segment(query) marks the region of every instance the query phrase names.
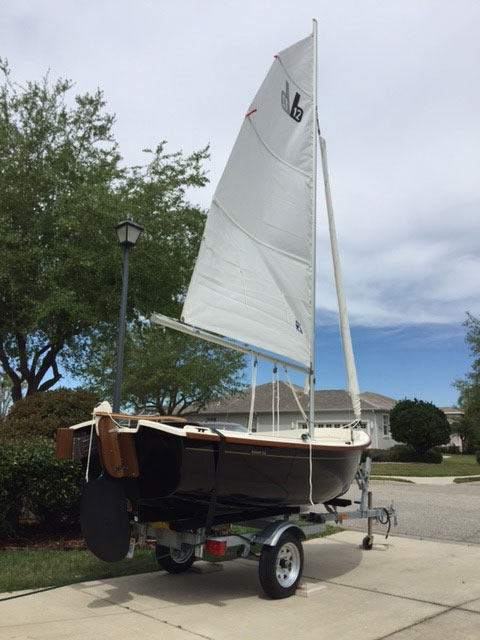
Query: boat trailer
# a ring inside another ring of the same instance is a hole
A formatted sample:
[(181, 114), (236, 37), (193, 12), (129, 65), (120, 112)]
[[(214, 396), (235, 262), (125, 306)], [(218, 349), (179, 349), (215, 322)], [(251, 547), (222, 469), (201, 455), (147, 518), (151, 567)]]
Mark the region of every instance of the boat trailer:
[(208, 534), (204, 528), (190, 531), (176, 531), (171, 529), (168, 522), (158, 522), (150, 523), (134, 522), (128, 557), (133, 557), (135, 547), (144, 547), (148, 538), (156, 538), (156, 556), (160, 567), (173, 574), (181, 573), (189, 569), (197, 558), (213, 562), (238, 557), (259, 560), (259, 581), (266, 594), (275, 599), (288, 597), (294, 594), (301, 580), (303, 568), (303, 551), (302, 542), (310, 536), (324, 533), (328, 523), (340, 524), (346, 520), (367, 520), (367, 533), (362, 542), (363, 549), (371, 551), (373, 544), (373, 522), (388, 526), (386, 538), (390, 531), (391, 524), (397, 525), (396, 511), (392, 503), (389, 507), (373, 507), (369, 484), (371, 469), (371, 459), (367, 458), (364, 464), (358, 467), (355, 478), (361, 494), (357, 509), (348, 511), (338, 510), (352, 505), (352, 501), (340, 498), (324, 503), (325, 513), (311, 511), (309, 505), (283, 508), (281, 515), (276, 508), (269, 516), (269, 508), (263, 509), (262, 518), (252, 517), (252, 513), (245, 511), (243, 519), (237, 518), (237, 531), (233, 531), (230, 525), (216, 526)]

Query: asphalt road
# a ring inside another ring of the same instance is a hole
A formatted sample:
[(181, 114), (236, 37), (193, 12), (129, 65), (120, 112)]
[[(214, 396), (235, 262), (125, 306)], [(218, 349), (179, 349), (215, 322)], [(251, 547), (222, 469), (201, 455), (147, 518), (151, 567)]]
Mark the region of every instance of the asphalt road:
[[(413, 484), (376, 481), (371, 481), (370, 486), (373, 493), (373, 506), (381, 506), (388, 505), (393, 501), (398, 517), (398, 526), (391, 529), (391, 533), (431, 539), (480, 544), (480, 482), (460, 484), (438, 485)], [(359, 529), (366, 532), (366, 521), (344, 522), (345, 529)], [(346, 497), (357, 501), (360, 494), (356, 486), (352, 487)], [(386, 532), (386, 527), (374, 525), (374, 533)], [(380, 542), (380, 535), (375, 539)]]

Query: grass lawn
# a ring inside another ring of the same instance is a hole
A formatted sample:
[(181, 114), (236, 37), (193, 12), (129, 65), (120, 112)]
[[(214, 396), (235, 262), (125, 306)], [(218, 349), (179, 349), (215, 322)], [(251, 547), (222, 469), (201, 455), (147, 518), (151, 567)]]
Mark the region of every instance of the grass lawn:
[(477, 463), (474, 455), (452, 455), (449, 457), (444, 458), (442, 464), (408, 463), (372, 463), (372, 475), (389, 476), (395, 475), (402, 476), (434, 477), (447, 476), (467, 476), (480, 475), (480, 465)]
[(393, 482), (407, 483), (414, 484), (414, 482), (405, 478), (398, 478), (383, 476), (375, 476), (373, 479), (377, 480)]
[(475, 482), (479, 482), (480, 481), (480, 477), (459, 477), (454, 479), (454, 482), (458, 484), (463, 483)]
[[(90, 551), (82, 550), (37, 550), (19, 549), (17, 550), (0, 550), (0, 593), (78, 583), (140, 573), (158, 571), (159, 567), (153, 550), (137, 550), (132, 560), (125, 559), (116, 563), (107, 563), (96, 558)], [(322, 534), (308, 537), (322, 537), (344, 530), (339, 527), (327, 525), (326, 531)], [(245, 528), (233, 527), (237, 533), (248, 532)], [(211, 558), (221, 562), (226, 558)], [(255, 552), (261, 551), (259, 545)]]
[(90, 551), (78, 550), (57, 551), (53, 550), (4, 550), (0, 551), (0, 592), (4, 592), (39, 588), (134, 574), (159, 570), (153, 550), (138, 550), (132, 560), (125, 559), (116, 563), (107, 563), (96, 558)]

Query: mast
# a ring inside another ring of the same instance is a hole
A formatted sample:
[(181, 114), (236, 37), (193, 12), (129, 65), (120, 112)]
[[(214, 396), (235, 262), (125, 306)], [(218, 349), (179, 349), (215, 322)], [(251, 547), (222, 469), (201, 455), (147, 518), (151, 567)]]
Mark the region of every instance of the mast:
[(328, 218), (331, 247), (338, 304), (340, 321), (340, 325), (344, 356), (348, 382), (348, 389), (351, 397), (355, 418), (360, 421), (361, 415), (361, 410), (358, 381), (355, 364), (349, 323), (341, 270), (332, 202), (330, 188), (326, 149), (326, 142), (321, 136), (319, 131), (323, 175)]
[(311, 357), (309, 379), (309, 429), (310, 437), (314, 438), (315, 412), (315, 324), (316, 272), (316, 215), (317, 159), (317, 21), (313, 18), (313, 31), (312, 35), (313, 39), (313, 111), (312, 117), (313, 137), (313, 173), (312, 196), (312, 279), (311, 283), (312, 291), (311, 295), (312, 305), (312, 313), (311, 342), (310, 349)]

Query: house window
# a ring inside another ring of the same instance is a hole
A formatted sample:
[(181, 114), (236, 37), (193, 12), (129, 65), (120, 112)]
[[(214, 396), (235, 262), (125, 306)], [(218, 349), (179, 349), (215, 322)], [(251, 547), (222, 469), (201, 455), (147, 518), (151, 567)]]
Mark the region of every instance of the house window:
[(390, 425), (389, 414), (383, 414), (383, 436), (386, 437), (390, 437)]

